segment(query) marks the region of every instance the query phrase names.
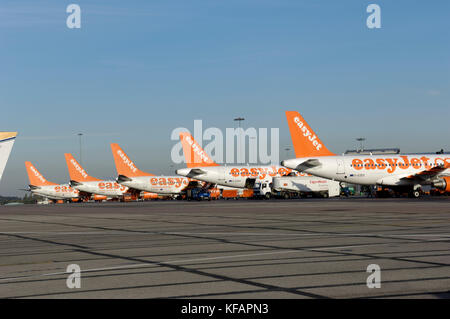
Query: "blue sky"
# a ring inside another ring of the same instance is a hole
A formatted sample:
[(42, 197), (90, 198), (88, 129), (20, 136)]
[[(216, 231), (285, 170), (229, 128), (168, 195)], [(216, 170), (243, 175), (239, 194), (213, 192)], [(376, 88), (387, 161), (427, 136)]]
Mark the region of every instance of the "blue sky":
[[(23, 1), (3, 0), (0, 4), (0, 105), (2, 112), (0, 131), (20, 131), (0, 185), (1, 195), (21, 195), (17, 189), (28, 185), (23, 161), (31, 160), (50, 181), (65, 182), (68, 178), (63, 152), (79, 153), (77, 132), (83, 132), (83, 164), (90, 174), (103, 178), (115, 176), (109, 143), (118, 142), (141, 169), (155, 173), (173, 174), (170, 151), (175, 142), (170, 140), (170, 132), (177, 127), (193, 128), (194, 119), (202, 119), (204, 127), (233, 127), (236, 115), (245, 117), (244, 127), (280, 127), (280, 145), (282, 149), (291, 142), (283, 114), (286, 109), (298, 109), (332, 151), (339, 153), (356, 146), (355, 137), (365, 136), (367, 147), (399, 147), (406, 152), (434, 151), (443, 148), (449, 151), (450, 80), (449, 1), (385, 1), (215, 0), (171, 1), (61, 0)], [(79, 4), (82, 11), (82, 29), (72, 30), (66, 27), (66, 7), (71, 3)], [(366, 28), (366, 8), (371, 2), (381, 6), (382, 29), (373, 30)]]

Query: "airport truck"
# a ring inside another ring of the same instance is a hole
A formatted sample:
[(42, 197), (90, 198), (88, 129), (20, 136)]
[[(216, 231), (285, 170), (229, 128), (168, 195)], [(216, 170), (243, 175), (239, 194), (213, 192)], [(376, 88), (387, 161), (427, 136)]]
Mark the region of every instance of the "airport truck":
[(273, 197), (288, 199), (293, 198), (310, 196), (319, 197), (331, 197), (340, 196), (340, 186), (338, 182), (312, 176), (284, 176), (280, 177), (274, 177), (271, 184), (265, 182), (256, 184), (254, 190), (254, 197), (269, 199)]
[(201, 201), (202, 200), (211, 200), (211, 195), (209, 191), (205, 189), (201, 188), (194, 188), (186, 190), (186, 197), (188, 201), (193, 200)]

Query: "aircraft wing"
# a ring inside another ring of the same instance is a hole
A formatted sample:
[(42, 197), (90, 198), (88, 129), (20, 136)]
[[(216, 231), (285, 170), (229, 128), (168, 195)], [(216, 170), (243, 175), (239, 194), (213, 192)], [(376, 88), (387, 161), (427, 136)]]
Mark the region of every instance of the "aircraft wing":
[(417, 180), (422, 181), (431, 179), (442, 173), (446, 170), (450, 168), (450, 163), (446, 163), (441, 165), (435, 166), (429, 169), (418, 172), (417, 174), (411, 175), (401, 178), (403, 180)]

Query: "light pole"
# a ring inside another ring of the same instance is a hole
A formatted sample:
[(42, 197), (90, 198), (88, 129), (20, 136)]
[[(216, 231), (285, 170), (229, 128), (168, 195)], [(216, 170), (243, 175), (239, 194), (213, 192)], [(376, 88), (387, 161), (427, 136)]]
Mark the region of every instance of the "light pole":
[(80, 160), (80, 164), (83, 165), (82, 160), (82, 139), (83, 133), (79, 133), (77, 134), (79, 137), (79, 152)]
[(356, 140), (360, 142), (360, 151), (363, 151), (364, 150), (363, 143), (366, 139), (367, 138), (359, 137), (361, 138), (356, 138)]
[(238, 122), (239, 129), (238, 146), (238, 155), (237, 157), (238, 159), (241, 152), (241, 142), (240, 144), (241, 136), (241, 121), (242, 121), (246, 120), (242, 117), (238, 117), (233, 120)]
[(285, 148), (286, 154), (286, 160), (288, 157), (288, 152), (290, 151), (290, 147), (286, 146)]

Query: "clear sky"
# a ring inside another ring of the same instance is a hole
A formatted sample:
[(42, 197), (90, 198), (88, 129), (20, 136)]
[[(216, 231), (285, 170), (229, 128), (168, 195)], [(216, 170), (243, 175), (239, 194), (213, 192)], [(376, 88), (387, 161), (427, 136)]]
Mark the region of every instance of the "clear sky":
[[(56, 182), (69, 181), (63, 152), (72, 152), (77, 158), (79, 151), (77, 132), (83, 132), (83, 165), (91, 175), (102, 178), (116, 176), (109, 143), (118, 142), (141, 169), (157, 174), (174, 174), (169, 152), (176, 142), (170, 140), (170, 132), (177, 127), (193, 128), (194, 119), (202, 119), (204, 127), (234, 127), (233, 117), (243, 116), (245, 127), (280, 127), (280, 149), (291, 143), (284, 115), (286, 109), (299, 110), (330, 150), (339, 153), (357, 146), (356, 137), (367, 137), (366, 147), (399, 147), (406, 152), (449, 150), (450, 86), (450, 0), (425, 1), (293, 0), (128, 0), (39, 0), (1, 0), (0, 5), (0, 130), (20, 132), (0, 184), (0, 195), (24, 195), (18, 189), (28, 185), (24, 162), (30, 159), (49, 180)], [(81, 6), (81, 29), (68, 29), (66, 8), (71, 2)], [(368, 29), (366, 8), (371, 2), (381, 6), (381, 29)], [(283, 149), (279, 157), (286, 157)]]

